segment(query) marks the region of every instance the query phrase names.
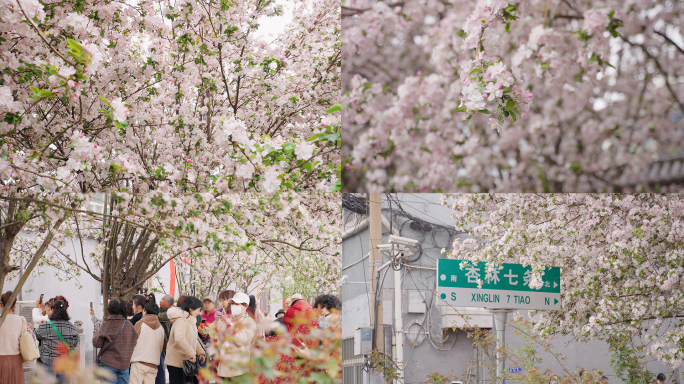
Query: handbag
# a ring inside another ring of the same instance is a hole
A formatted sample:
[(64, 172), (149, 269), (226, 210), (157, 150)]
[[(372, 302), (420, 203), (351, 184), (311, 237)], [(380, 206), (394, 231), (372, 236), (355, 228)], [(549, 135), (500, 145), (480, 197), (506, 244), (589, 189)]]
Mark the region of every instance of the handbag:
[(117, 339), (119, 335), (123, 329), (127, 320), (125, 320), (122, 322), (122, 326), (121, 328), (115, 337), (111, 342), (111, 343), (106, 346), (102, 349), (100, 351), (97, 355), (96, 362), (97, 360), (98, 364), (105, 364), (100, 361), (100, 358), (104, 353)]
[[(21, 353), (23, 362), (27, 362), (36, 360), (40, 357), (40, 353), (36, 343), (35, 337), (31, 332), (25, 331), (20, 335), (19, 342), (20, 351)], [(25, 323), (23, 316), (21, 320)]]
[[(189, 360), (183, 360), (183, 372), (185, 376), (195, 376), (199, 374), (199, 366), (200, 368), (199, 356), (196, 355), (194, 363)], [(208, 361), (208, 358), (206, 350), (203, 345), (202, 341), (199, 338), (197, 341), (205, 353), (205, 361)]]
[(199, 359), (197, 356), (194, 363), (189, 360), (184, 360), (183, 363), (183, 374), (186, 376), (190, 377), (198, 375), (199, 371)]

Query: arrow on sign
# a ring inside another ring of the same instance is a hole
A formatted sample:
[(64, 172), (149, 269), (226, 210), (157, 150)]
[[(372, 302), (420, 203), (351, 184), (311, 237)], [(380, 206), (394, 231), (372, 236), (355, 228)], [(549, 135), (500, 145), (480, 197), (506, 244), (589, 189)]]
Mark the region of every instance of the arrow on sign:
[(554, 284), (554, 288), (558, 287), (558, 285), (555, 281), (553, 284)]
[(558, 300), (554, 298), (554, 305), (558, 303)]

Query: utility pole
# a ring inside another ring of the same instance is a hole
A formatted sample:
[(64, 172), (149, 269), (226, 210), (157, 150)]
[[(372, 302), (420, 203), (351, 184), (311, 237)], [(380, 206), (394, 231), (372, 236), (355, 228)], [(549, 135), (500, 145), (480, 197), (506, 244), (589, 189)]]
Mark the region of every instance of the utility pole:
[(513, 311), (510, 309), (494, 309), (489, 311), (491, 311), (494, 317), (497, 337), (497, 350), (496, 354), (497, 366), (496, 373), (497, 371), (497, 383), (505, 384), (503, 378), (505, 367), (505, 363), (503, 350), (505, 341), (505, 333), (508, 313)]
[(376, 349), (384, 353), (384, 344), (382, 292), (380, 287), (380, 292), (376, 292), (376, 288), (378, 276), (376, 276), (376, 270), (382, 265), (382, 254), (377, 246), (382, 244), (382, 227), (381, 204), (381, 193), (369, 193), (369, 216), (370, 248), (370, 256), (369, 263), (370, 273), (371, 314), (371, 326), (378, 325), (374, 337)]

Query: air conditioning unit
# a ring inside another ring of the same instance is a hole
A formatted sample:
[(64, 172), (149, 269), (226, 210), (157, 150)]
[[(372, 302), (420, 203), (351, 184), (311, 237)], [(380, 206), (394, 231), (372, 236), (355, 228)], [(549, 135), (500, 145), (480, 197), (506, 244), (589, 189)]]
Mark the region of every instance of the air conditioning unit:
[[(16, 301), (15, 314), (16, 314), (25, 318), (28, 324), (33, 324), (32, 311), (35, 306), (35, 301)], [(31, 361), (23, 363), (23, 369), (26, 373), (26, 371), (30, 371), (35, 369), (36, 361)]]
[(32, 311), (35, 306), (35, 301), (17, 301), (17, 305), (18, 311), (15, 311), (15, 314), (22, 316), (26, 319), (27, 323), (33, 324)]
[(372, 350), (373, 327), (362, 327), (355, 330), (354, 339), (354, 355), (370, 355)]

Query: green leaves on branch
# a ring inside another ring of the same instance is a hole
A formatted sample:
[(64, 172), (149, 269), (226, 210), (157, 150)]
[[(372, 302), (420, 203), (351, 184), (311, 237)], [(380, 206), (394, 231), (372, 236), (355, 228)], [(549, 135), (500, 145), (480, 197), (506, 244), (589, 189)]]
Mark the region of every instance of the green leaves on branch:
[(34, 92), (29, 96), (32, 98), (42, 99), (47, 98), (52, 98), (56, 96), (52, 91), (36, 88), (38, 87), (29, 87), (30, 90)]
[(68, 55), (77, 59), (81, 58), (83, 54), (83, 49), (79, 43), (74, 40), (70, 38), (68, 40), (68, 46), (67, 55)]
[(623, 26), (623, 22), (621, 20), (614, 18), (615, 12), (614, 10), (609, 13), (610, 22), (606, 29), (606, 30), (610, 32), (613, 37), (618, 37), (617, 27), (618, 28), (622, 26)]
[(325, 112), (327, 113), (333, 113), (339, 111), (341, 111), (341, 104), (336, 104), (334, 105)]

